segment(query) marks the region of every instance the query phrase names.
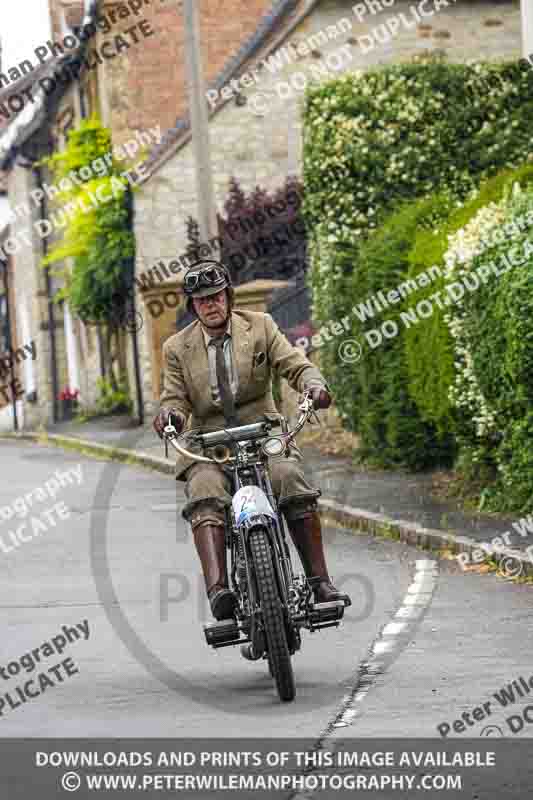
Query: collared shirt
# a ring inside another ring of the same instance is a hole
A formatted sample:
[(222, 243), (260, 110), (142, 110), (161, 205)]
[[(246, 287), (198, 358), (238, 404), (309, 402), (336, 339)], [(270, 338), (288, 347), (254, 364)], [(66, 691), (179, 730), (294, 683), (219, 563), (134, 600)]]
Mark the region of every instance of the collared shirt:
[[(231, 319), (230, 319), (227, 330), (223, 350), (226, 368), (229, 377), (230, 387), (234, 398), (236, 397), (238, 388), (238, 377), (233, 350)], [(207, 349), (209, 370), (209, 381), (213, 403), (218, 406), (222, 406), (218, 386), (216, 367), (216, 349), (214, 345), (209, 346), (210, 341), (216, 337), (211, 337), (202, 326), (204, 341)]]

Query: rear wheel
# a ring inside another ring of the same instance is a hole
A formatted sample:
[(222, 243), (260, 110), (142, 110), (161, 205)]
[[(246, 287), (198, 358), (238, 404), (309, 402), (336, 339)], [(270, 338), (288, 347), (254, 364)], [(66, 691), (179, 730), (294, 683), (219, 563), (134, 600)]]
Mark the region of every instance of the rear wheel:
[(268, 659), (270, 671), (275, 681), (279, 696), (282, 701), (293, 701), (296, 692), (290, 654), (287, 642), (283, 611), (273, 567), (268, 535), (264, 529), (260, 529), (253, 532), (250, 537), (250, 549), (255, 571), (263, 622), (267, 641)]

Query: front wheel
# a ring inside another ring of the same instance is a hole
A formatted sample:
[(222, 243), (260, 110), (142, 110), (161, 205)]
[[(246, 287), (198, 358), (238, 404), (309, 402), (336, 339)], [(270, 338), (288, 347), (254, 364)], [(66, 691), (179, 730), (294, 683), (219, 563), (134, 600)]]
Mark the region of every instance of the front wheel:
[(266, 635), (269, 665), (271, 673), (275, 681), (279, 696), (282, 701), (292, 701), (296, 694), (294, 678), (284, 621), (284, 617), (273, 566), (268, 534), (265, 529), (258, 529), (250, 535), (250, 549), (255, 572), (264, 627)]

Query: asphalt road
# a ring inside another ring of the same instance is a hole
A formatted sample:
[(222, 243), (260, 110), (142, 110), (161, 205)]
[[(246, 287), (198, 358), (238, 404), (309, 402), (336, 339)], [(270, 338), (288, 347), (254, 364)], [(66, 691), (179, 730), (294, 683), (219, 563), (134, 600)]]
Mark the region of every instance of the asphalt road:
[[(391, 541), (328, 529), (327, 546), (331, 574), (352, 594), (353, 604), (342, 627), (313, 634), (303, 631), (303, 649), (293, 658), (298, 693), (294, 703), (280, 705), (264, 662), (246, 663), (235, 648), (212, 651), (205, 643), (202, 626), (209, 618), (199, 567), (188, 530), (175, 509), (176, 487), (173, 479), (135, 467), (101, 462), (55, 448), (0, 442), (0, 554), (1, 564), (0, 603), (3, 634), (0, 647), (1, 736), (6, 737), (42, 736), (185, 737), (299, 736), (308, 738), (439, 736), (437, 727), (480, 705), (512, 680), (533, 675), (532, 587), (508, 583), (493, 576), (463, 573), (452, 562), (435, 562), (432, 556)], [(12, 708), (4, 696), (32, 676), (70, 658), (39, 695)], [(496, 710), (455, 736), (479, 736), (489, 722), (511, 737), (503, 720), (533, 701), (533, 689), (505, 712)], [(66, 635), (61, 626), (78, 627), (70, 642), (52, 644), (63, 652), (44, 655), (42, 645)], [(71, 483), (57, 489), (56, 497), (45, 496), (57, 471), (71, 474)], [(8, 517), (30, 491), (32, 506), (25, 517)], [(41, 663), (33, 669), (31, 662), (6, 668), (38, 647)], [(24, 538), (16, 547), (10, 534), (25, 521)], [(517, 735), (532, 736), (533, 725), (527, 723)], [(64, 503), (61, 513), (49, 511), (55, 503)]]

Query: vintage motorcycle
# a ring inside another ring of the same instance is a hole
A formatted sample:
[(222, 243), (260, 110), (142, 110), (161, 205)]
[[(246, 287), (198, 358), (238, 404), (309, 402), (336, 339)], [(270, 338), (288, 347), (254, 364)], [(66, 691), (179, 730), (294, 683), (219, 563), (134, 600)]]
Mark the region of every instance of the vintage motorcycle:
[[(300, 629), (306, 628), (311, 632), (333, 626), (337, 627), (349, 602), (342, 600), (318, 604), (313, 602), (313, 594), (306, 578), (293, 572), (284, 522), (272, 490), (267, 459), (282, 456), (298, 433), (315, 413), (312, 400), (307, 392), (299, 405), (299, 418), (293, 430), (289, 430), (285, 418), (269, 415), (255, 423), (208, 432), (192, 429), (179, 435), (171, 423), (164, 428), (164, 439), (180, 453), (196, 461), (219, 464), (232, 478), (232, 507), (227, 511), (226, 544), (230, 551), (229, 581), (238, 601), (234, 618), (204, 625), (207, 643), (214, 648), (241, 645), (241, 654), (248, 660), (266, 659), (281, 701), (293, 701), (296, 692), (291, 657), (301, 646)], [(190, 450), (179, 442), (184, 436), (196, 452)], [(282, 427), (280, 435), (270, 435), (274, 427)]]

